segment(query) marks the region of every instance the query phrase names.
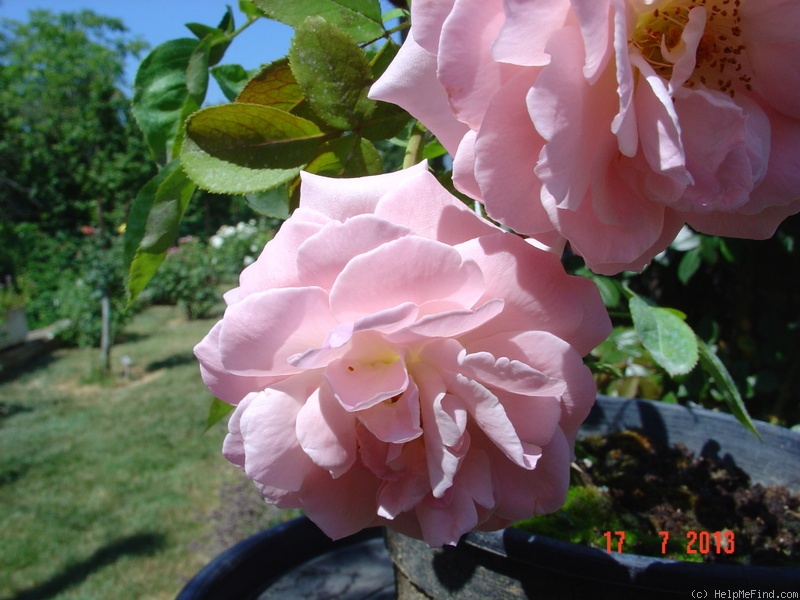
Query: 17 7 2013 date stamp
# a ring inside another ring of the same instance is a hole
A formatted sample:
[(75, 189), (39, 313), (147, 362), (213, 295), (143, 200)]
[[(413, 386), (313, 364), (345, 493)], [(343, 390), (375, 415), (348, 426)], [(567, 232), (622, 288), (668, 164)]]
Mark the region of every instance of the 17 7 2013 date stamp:
[[(712, 532), (706, 531), (690, 531), (686, 532), (684, 537), (680, 541), (684, 552), (688, 555), (726, 554), (730, 555), (735, 553), (735, 533), (730, 530)], [(603, 533), (606, 543), (606, 552), (611, 553), (623, 553), (626, 536), (625, 531), (607, 531)], [(668, 531), (658, 531), (661, 541), (661, 554), (667, 554), (671, 535)], [(670, 551), (674, 552), (674, 545)]]

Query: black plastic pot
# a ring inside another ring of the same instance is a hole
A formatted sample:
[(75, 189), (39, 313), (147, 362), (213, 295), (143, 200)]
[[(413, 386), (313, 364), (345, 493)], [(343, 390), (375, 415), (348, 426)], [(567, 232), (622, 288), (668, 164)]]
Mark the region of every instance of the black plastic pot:
[[(694, 563), (606, 552), (512, 529), (491, 533), (470, 532), (455, 548), (431, 549), (422, 542), (387, 531), (387, 546), (396, 568), (400, 598), (472, 599), (541, 598), (589, 598), (593, 600), (728, 597), (715, 595), (715, 591), (752, 590), (763, 592), (800, 591), (800, 568), (753, 567)], [(694, 452), (712, 452), (729, 459), (749, 473), (754, 483), (783, 485), (800, 492), (800, 434), (763, 423), (756, 424), (763, 440), (746, 431), (731, 415), (655, 402), (600, 397), (588, 420), (582, 428), (581, 435), (605, 434), (626, 429), (639, 429), (669, 444), (681, 443)]]
[[(745, 597), (724, 594), (735, 591), (761, 591), (761, 598), (780, 597), (779, 591), (800, 591), (800, 568), (748, 567), (691, 563), (602, 551), (512, 529), (499, 532), (467, 534), (458, 546), (431, 550), (425, 543), (388, 531), (385, 535), (385, 548), (382, 529), (371, 529), (334, 543), (303, 517), (258, 534), (226, 551), (195, 576), (178, 596), (178, 600), (232, 600), (301, 598), (305, 600), (474, 599), (498, 600), (516, 598), (604, 600), (682, 598), (722, 598)], [(717, 452), (748, 472), (755, 483), (780, 484), (800, 493), (800, 434), (759, 422), (760, 441), (730, 416), (705, 410), (640, 400), (622, 400), (600, 396), (580, 435), (602, 434), (631, 428), (643, 430), (668, 444), (681, 443), (694, 452)]]
[(307, 518), (301, 517), (266, 530), (239, 543), (217, 557), (192, 578), (178, 595), (176, 600), (284, 600), (295, 598), (306, 600), (389, 600), (395, 598), (395, 588), (391, 563), (385, 551), (382, 528), (371, 528), (337, 541), (332, 541)]

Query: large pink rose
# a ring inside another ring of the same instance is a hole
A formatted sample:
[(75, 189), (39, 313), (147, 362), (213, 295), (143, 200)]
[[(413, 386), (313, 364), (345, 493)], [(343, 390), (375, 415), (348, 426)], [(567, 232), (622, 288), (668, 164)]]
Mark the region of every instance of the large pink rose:
[(557, 509), (565, 498), (574, 438), (595, 397), (594, 381), (581, 358), (606, 336), (611, 327), (596, 289), (589, 280), (567, 276), (557, 258), (482, 220), (442, 188), (424, 165), (396, 173), (347, 181), (303, 174), (300, 205), (256, 261), (242, 272), (239, 286), (226, 294), (226, 314), (195, 349), (206, 384), (218, 398), (235, 405), (223, 454), (253, 479), (267, 501), (281, 507), (299, 507), (331, 537), (340, 538), (370, 525), (385, 524), (436, 545), (453, 544), (469, 529), (497, 529), (532, 514)]
[(412, 30), (397, 58), (371, 92), (371, 96), (401, 105), (428, 126), (454, 156), (454, 177), (459, 189), (483, 201), (490, 216), (513, 229), (555, 246), (555, 234), (563, 235), (594, 271), (610, 274), (626, 269), (638, 270), (670, 243), (684, 222), (704, 233), (752, 238), (768, 238), (783, 219), (800, 208), (800, 2), (790, 0), (417, 0), (412, 5)]

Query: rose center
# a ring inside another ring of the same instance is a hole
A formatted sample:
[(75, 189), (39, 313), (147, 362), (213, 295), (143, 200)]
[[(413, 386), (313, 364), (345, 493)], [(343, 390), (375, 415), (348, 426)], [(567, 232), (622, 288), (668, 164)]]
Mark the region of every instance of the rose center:
[(637, 48), (657, 73), (666, 79), (670, 79), (676, 57), (681, 52), (684, 30), (689, 22), (690, 11), (696, 8), (705, 8), (705, 25), (695, 53), (695, 69), (683, 85), (690, 87), (703, 86), (733, 95), (737, 89), (751, 90), (751, 74), (745, 60), (746, 47), (743, 40), (740, 19), (740, 8), (742, 0), (673, 0), (640, 17), (630, 42), (633, 47)]

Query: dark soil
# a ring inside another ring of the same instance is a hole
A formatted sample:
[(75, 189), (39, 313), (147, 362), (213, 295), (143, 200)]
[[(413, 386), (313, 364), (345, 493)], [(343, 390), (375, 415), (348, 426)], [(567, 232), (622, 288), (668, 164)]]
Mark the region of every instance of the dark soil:
[(560, 512), (526, 521), (524, 528), (543, 534), (616, 552), (619, 548), (620, 532), (624, 532), (623, 552), (696, 561), (772, 566), (800, 566), (800, 497), (779, 486), (751, 485), (750, 477), (727, 457), (719, 457), (711, 447), (696, 457), (681, 446), (665, 447), (637, 432), (626, 431), (608, 436), (586, 438), (578, 442), (576, 453), (579, 458), (573, 465), (573, 485), (566, 505)]

